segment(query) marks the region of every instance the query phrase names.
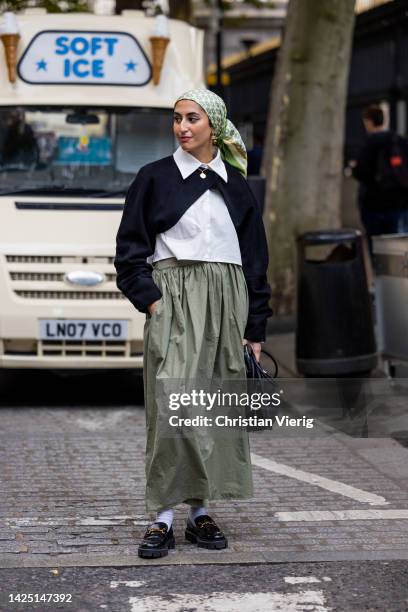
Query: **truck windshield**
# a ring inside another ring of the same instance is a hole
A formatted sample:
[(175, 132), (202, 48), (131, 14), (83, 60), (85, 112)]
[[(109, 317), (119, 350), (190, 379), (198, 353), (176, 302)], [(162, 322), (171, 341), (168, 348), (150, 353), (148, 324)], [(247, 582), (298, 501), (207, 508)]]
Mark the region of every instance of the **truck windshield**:
[(26, 107), (2, 107), (0, 111), (0, 193), (17, 192), (66, 192), (71, 194), (87, 192), (107, 195), (120, 195), (125, 193), (138, 170), (147, 163), (171, 154), (175, 148), (175, 141), (172, 131), (172, 111), (167, 109), (132, 108)]

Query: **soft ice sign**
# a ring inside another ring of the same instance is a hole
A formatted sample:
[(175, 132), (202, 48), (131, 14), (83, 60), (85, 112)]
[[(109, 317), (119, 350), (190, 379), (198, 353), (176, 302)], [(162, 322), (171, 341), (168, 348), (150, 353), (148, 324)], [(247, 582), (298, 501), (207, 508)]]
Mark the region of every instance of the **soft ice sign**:
[(116, 32), (84, 31), (44, 31), (36, 35), (27, 48), (18, 65), (18, 73), (20, 78), (29, 83), (56, 84), (78, 84), (129, 85), (138, 86), (146, 84), (151, 79), (151, 69), (150, 64), (143, 50), (136, 39), (128, 33)]

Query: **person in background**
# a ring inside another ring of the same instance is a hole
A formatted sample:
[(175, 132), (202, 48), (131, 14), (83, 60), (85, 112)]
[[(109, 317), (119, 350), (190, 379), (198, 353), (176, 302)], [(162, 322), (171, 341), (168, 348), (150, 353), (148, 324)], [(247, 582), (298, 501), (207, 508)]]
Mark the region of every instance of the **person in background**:
[(247, 171), (248, 175), (260, 175), (263, 153), (263, 143), (264, 139), (262, 130), (258, 127), (255, 127), (254, 130), (253, 141), (253, 145), (252, 149), (248, 151), (248, 167)]
[(39, 149), (32, 127), (26, 123), (24, 110), (17, 108), (10, 112), (2, 141), (0, 161), (2, 165), (14, 167), (18, 169), (24, 169), (30, 166), (35, 166), (39, 160)]
[(353, 176), (360, 182), (358, 200), (361, 218), (367, 236), (370, 255), (372, 256), (372, 236), (384, 234), (391, 234), (408, 232), (408, 190), (404, 184), (408, 176), (408, 144), (406, 140), (387, 129), (384, 124), (384, 115), (382, 109), (378, 106), (372, 105), (363, 110), (362, 117), (367, 136), (367, 140), (357, 160), (351, 164)]

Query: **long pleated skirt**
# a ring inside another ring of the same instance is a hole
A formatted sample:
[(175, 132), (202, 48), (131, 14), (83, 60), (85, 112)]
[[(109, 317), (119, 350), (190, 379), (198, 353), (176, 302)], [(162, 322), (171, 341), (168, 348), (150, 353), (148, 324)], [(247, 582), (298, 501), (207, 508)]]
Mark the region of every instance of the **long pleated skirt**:
[[(147, 512), (159, 511), (183, 502), (192, 505), (206, 505), (210, 500), (233, 499), (245, 499), (253, 496), (253, 488), (248, 433), (244, 428), (234, 429), (234, 435), (213, 427), (196, 427), (189, 436), (178, 435), (169, 425), (169, 417), (178, 413), (169, 409), (169, 394), (165, 384), (171, 383), (173, 392), (179, 385), (185, 389), (182, 381), (194, 381), (195, 385), (211, 380), (245, 380), (243, 341), (249, 306), (247, 288), (241, 265), (225, 263), (181, 261), (173, 258), (155, 262), (153, 278), (163, 295), (152, 315), (146, 315), (144, 334), (144, 384), (146, 427), (147, 432), (145, 465), (146, 479), (145, 504)], [(215, 417), (216, 406), (210, 416)]]

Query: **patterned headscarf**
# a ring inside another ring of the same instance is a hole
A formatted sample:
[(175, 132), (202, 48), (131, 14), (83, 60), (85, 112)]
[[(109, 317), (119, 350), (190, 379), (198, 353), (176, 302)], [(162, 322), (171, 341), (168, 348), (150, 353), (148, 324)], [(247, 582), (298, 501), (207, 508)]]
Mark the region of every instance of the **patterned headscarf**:
[(247, 156), (246, 149), (239, 132), (230, 120), (227, 119), (227, 113), (225, 104), (221, 97), (209, 90), (205, 89), (194, 89), (186, 92), (177, 99), (175, 104), (179, 101), (184, 99), (193, 101), (200, 105), (208, 116), (214, 131), (217, 146), (220, 150), (221, 158), (235, 167), (246, 177), (247, 171)]

